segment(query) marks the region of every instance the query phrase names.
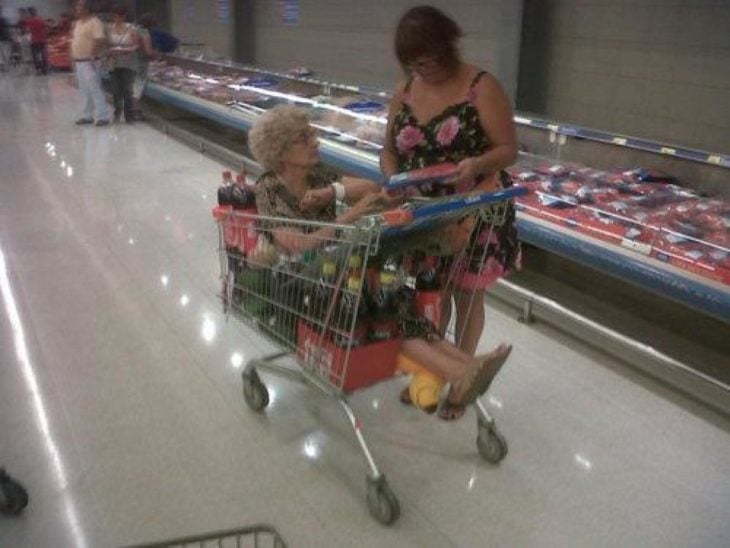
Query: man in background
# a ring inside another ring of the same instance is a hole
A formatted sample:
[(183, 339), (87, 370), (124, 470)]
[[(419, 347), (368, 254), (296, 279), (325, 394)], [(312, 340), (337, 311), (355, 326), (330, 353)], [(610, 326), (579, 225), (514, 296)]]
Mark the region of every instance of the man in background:
[(8, 70), (10, 66), (12, 47), (12, 41), (9, 24), (4, 17), (2, 4), (0, 4), (0, 61), (3, 71)]
[(105, 126), (109, 124), (109, 118), (105, 99), (101, 85), (101, 69), (99, 57), (106, 45), (104, 24), (91, 12), (86, 0), (77, 0), (75, 7), (76, 20), (73, 25), (71, 47), (71, 54), (82, 100), (82, 117), (76, 121), (77, 125), (91, 124), (95, 122), (96, 126)]
[(34, 64), (37, 72), (41, 74), (47, 74), (48, 70), (48, 55), (47, 51), (48, 31), (48, 25), (46, 21), (38, 16), (36, 8), (28, 7), (28, 17), (25, 21), (25, 27), (31, 35), (31, 50)]

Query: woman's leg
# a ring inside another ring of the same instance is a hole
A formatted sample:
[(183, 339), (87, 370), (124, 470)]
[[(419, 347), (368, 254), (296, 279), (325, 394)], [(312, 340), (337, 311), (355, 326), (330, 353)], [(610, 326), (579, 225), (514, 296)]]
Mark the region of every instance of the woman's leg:
[(460, 349), (471, 356), (474, 356), (485, 325), (485, 312), (484, 301), (485, 293), (483, 289), (476, 289), (472, 291), (467, 291), (456, 289), (454, 294), (456, 313), (456, 342)]
[(402, 351), (410, 358), (422, 365), (422, 366), (445, 379), (451, 383), (459, 381), (463, 377), (466, 367), (464, 362), (442, 351), (439, 343), (429, 343), (422, 339), (406, 339), (403, 344)]
[(474, 357), (469, 355), (448, 341), (442, 340), (431, 344), (436, 347), (437, 347), (440, 352), (447, 355), (451, 358), (456, 360), (464, 364), (468, 364), (473, 361)]
[(511, 348), (501, 345), (488, 354), (475, 358), (468, 356), (464, 352), (445, 341), (430, 343), (422, 339), (408, 339), (403, 343), (402, 350), (405, 355), (421, 364), (425, 368), (447, 380), (451, 385), (449, 396), (450, 403), (459, 405), (472, 403), (477, 396), (486, 390), (508, 356)]
[(108, 123), (109, 119), (107, 109), (106, 100), (101, 83), (101, 68), (99, 62), (97, 61), (88, 64), (92, 69), (90, 76), (89, 85), (93, 100), (96, 112), (96, 117), (97, 123), (99, 122)]
[(87, 67), (85, 63), (75, 63), (75, 69), (79, 92), (82, 114), (78, 122), (83, 123), (93, 122), (94, 118), (94, 105), (92, 96), (89, 85), (91, 67)]
[(123, 95), (122, 86), (123, 86), (121, 69), (115, 69), (110, 72), (110, 81), (113, 99), (114, 113), (114, 120), (119, 121), (122, 112), (123, 104)]
[(134, 119), (133, 110), (133, 87), (135, 72), (131, 69), (122, 69), (122, 91), (124, 107), (123, 106), (124, 111), (125, 121), (130, 124)]

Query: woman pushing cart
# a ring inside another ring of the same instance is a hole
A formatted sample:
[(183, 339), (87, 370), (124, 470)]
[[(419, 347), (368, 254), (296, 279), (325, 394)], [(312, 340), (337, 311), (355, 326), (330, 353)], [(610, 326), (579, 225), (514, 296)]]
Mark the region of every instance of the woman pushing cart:
[[(478, 399), (487, 389), (510, 354), (511, 346), (501, 344), (486, 355), (471, 357), (448, 340), (434, 310), (434, 302), (425, 298), (450, 291), (465, 265), (486, 264), (486, 247), (469, 245), (476, 226), (489, 237), (507, 218), (509, 200), (520, 191), (514, 190), (413, 203), (381, 214), (383, 207), (393, 205), (374, 183), (358, 180), (332, 181), (316, 171), (318, 143), (304, 111), (281, 105), (262, 115), (248, 136), (252, 151), (267, 171), (255, 187), (257, 210), (237, 210), (224, 206), (216, 209), (221, 234), (222, 266), (229, 308), (279, 344), (283, 352), (248, 363), (243, 375), (244, 397), (251, 408), (261, 411), (268, 405), (268, 393), (257, 371), (261, 369), (290, 371), (275, 361), (293, 352), (301, 363), (301, 376), (338, 399), (352, 426), (369, 467), (367, 504), (374, 517), (384, 524), (393, 523), (400, 513), (398, 501), (378, 468), (363, 437), (361, 426), (347, 402), (347, 393), (393, 376), (398, 366), (409, 371), (430, 373), (431, 377), (415, 374), (409, 392), (420, 407), (419, 390), (412, 390), (415, 382), (436, 384), (437, 393), (445, 380), (450, 384), (449, 399), (457, 405), (475, 404), (478, 418), (478, 448), (485, 459), (498, 463), (507, 453), (506, 443)], [(351, 204), (352, 208), (337, 216), (335, 201)], [(476, 249), (484, 255), (475, 258)], [(435, 251), (448, 257), (430, 254)]]

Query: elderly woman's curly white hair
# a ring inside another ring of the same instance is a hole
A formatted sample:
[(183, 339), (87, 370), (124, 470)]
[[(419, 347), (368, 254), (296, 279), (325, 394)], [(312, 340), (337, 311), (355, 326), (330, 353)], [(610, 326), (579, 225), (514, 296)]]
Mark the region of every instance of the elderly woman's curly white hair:
[(251, 151), (257, 160), (267, 171), (276, 170), (280, 167), (283, 156), (288, 148), (301, 133), (309, 128), (309, 117), (306, 110), (290, 105), (277, 105), (260, 116), (256, 121), (248, 134), (248, 143)]

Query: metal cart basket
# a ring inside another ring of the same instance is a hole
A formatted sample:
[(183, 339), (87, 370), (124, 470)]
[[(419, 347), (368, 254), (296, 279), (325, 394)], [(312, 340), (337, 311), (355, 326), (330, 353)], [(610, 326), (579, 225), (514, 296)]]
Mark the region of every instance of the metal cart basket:
[(184, 537), (147, 544), (134, 545), (126, 548), (170, 548), (174, 547), (189, 548), (286, 548), (286, 544), (276, 530), (268, 525), (255, 525), (244, 528), (214, 532), (201, 535)]
[[(298, 376), (337, 400), (349, 421), (367, 464), (367, 503), (372, 516), (383, 524), (393, 523), (399, 516), (400, 506), (365, 441), (361, 424), (347, 401), (347, 395), (358, 389), (393, 376), (400, 341), (391, 339), (365, 345), (363, 332), (358, 314), (369, 274), (375, 263), (381, 267), (390, 253), (405, 253), (425, 235), (470, 218), (474, 229), (493, 231), (506, 220), (509, 201), (523, 190), (514, 188), (496, 192), (461, 196), (456, 198), (411, 202), (400, 210), (400, 215), (377, 215), (364, 218), (352, 226), (262, 216), (250, 211), (216, 208), (220, 239), (220, 262), (226, 310), (253, 326), (280, 348), (281, 352), (249, 361), (242, 374), (244, 399), (250, 408), (261, 413), (269, 403), (269, 394), (259, 374), (260, 370)], [(507, 444), (482, 403), (477, 399), (475, 406), (478, 423), (477, 445), (482, 458), (493, 463), (501, 461), (507, 453)], [(485, 264), (487, 249), (485, 245), (482, 257), (465, 257), (466, 246), (451, 264)], [(295, 370), (278, 362), (293, 354), (302, 368)], [(297, 244), (284, 249), (281, 243), (295, 231)], [(458, 334), (451, 333), (452, 340), (459, 341)], [(447, 284), (453, 284), (453, 276), (449, 274)]]

